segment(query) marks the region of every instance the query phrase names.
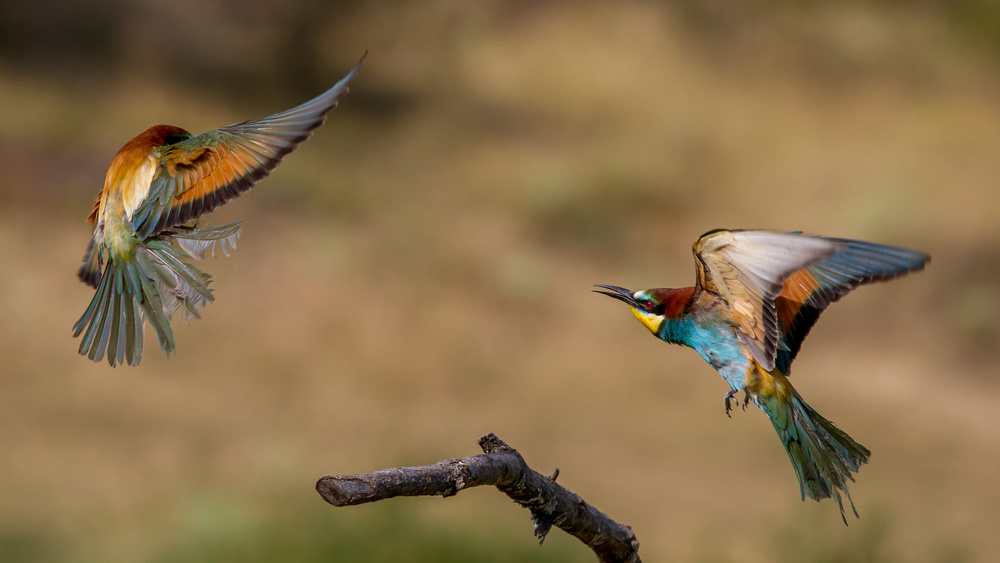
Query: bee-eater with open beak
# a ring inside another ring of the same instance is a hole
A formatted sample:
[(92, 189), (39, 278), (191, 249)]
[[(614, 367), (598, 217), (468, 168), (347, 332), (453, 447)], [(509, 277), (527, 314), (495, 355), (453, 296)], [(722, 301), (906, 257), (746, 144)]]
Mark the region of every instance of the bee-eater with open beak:
[(599, 292), (627, 303), (638, 320), (660, 340), (693, 348), (719, 373), (731, 388), (724, 396), (725, 411), (728, 416), (734, 394), (744, 391), (743, 407), (751, 400), (768, 416), (781, 439), (798, 478), (801, 496), (817, 500), (834, 497), (846, 525), (841, 491), (858, 517), (846, 483), (868, 459), (871, 452), (808, 406), (788, 380), (791, 365), (803, 341), (823, 309), (860, 284), (891, 279), (923, 268), (931, 257), (917, 251), (854, 240), (765, 231), (717, 230), (702, 235), (693, 246), (697, 277), (695, 287), (634, 290), (602, 284)]
[(141, 359), (145, 321), (149, 321), (168, 356), (175, 349), (170, 321), (174, 313), (183, 307), (186, 316), (200, 317), (198, 309), (215, 299), (208, 286), (212, 278), (192, 264), (191, 258), (202, 259), (219, 245), (226, 256), (239, 236), (239, 222), (217, 227), (197, 227), (192, 220), (241, 195), (276, 168), (282, 158), (311, 136), (313, 130), (325, 122), (327, 112), (336, 106), (360, 68), (361, 62), (346, 76), (323, 94), (297, 107), (261, 119), (239, 123), (197, 135), (171, 125), (155, 125), (124, 145), (113, 159), (102, 190), (88, 219), (96, 228), (77, 276), (97, 290), (88, 308), (74, 326), (74, 336), (82, 336), (79, 352), (98, 362), (107, 354), (108, 363), (138, 365)]

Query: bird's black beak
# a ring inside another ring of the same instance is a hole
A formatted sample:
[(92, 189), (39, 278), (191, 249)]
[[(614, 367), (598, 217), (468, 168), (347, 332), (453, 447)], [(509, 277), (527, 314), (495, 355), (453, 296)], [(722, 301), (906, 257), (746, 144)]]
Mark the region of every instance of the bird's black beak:
[(617, 286), (595, 284), (595, 287), (603, 288), (610, 291), (593, 290), (593, 291), (619, 300), (624, 302), (632, 307), (639, 307), (633, 296), (633, 292), (625, 288)]

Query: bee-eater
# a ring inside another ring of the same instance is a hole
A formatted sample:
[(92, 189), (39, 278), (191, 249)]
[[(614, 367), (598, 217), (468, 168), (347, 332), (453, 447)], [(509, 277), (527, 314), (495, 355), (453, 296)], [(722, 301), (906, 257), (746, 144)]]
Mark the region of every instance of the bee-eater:
[(846, 525), (841, 492), (846, 496), (856, 517), (847, 482), (868, 459), (871, 452), (808, 406), (789, 381), (790, 367), (811, 327), (828, 305), (861, 284), (891, 279), (923, 268), (931, 257), (918, 251), (855, 240), (756, 230), (717, 230), (702, 235), (693, 246), (697, 279), (694, 287), (633, 291), (617, 286), (597, 285), (605, 290), (594, 290), (627, 303), (638, 320), (655, 336), (667, 342), (691, 347), (718, 372), (730, 387), (724, 397), (725, 414), (729, 415), (734, 394), (744, 391), (743, 408), (751, 400), (768, 416), (783, 443), (796, 474), (802, 498), (835, 498)]
[(171, 125), (155, 125), (125, 144), (114, 157), (97, 201), (88, 219), (95, 228), (78, 276), (97, 290), (88, 308), (74, 326), (74, 336), (83, 336), (78, 352), (97, 362), (105, 355), (112, 366), (125, 362), (137, 366), (141, 359), (145, 321), (149, 321), (168, 356), (175, 348), (169, 320), (182, 307), (186, 316), (200, 317), (198, 309), (215, 299), (208, 286), (212, 278), (190, 262), (214, 254), (217, 244), (227, 256), (239, 235), (239, 222), (217, 227), (198, 228), (191, 221), (244, 193), (278, 166), (283, 157), (312, 135), (312, 131), (324, 123), (327, 114), (348, 91), (348, 83), (356, 76), (364, 57), (355, 68), (330, 89), (302, 105), (261, 119), (238, 123), (197, 135)]

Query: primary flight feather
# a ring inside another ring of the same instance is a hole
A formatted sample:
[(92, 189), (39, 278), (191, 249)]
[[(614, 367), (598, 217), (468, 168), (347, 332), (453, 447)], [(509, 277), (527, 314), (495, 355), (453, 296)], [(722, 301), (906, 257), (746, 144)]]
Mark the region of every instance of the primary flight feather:
[(625, 302), (646, 328), (661, 340), (694, 348), (723, 378), (731, 388), (724, 396), (725, 412), (730, 413), (733, 394), (744, 391), (744, 406), (751, 400), (768, 416), (781, 439), (798, 479), (801, 496), (817, 500), (834, 497), (844, 517), (843, 492), (854, 511), (847, 485), (871, 452), (808, 406), (786, 377), (803, 341), (822, 311), (831, 303), (861, 284), (892, 279), (924, 268), (930, 256), (913, 250), (856, 240), (767, 231), (717, 229), (702, 235), (692, 247), (696, 265), (696, 285), (684, 288), (661, 288), (636, 291), (603, 284), (598, 292)]
[(170, 322), (174, 313), (183, 308), (186, 316), (200, 316), (199, 309), (215, 298), (208, 286), (212, 278), (192, 264), (191, 258), (200, 259), (218, 249), (227, 256), (239, 236), (239, 221), (218, 227), (197, 227), (191, 221), (242, 194), (277, 167), (283, 158), (311, 135), (348, 91), (348, 83), (356, 76), (365, 57), (333, 87), (313, 99), (294, 108), (260, 119), (238, 123), (196, 135), (171, 125), (155, 125), (125, 144), (115, 156), (89, 219), (95, 229), (78, 276), (97, 290), (89, 306), (74, 326), (74, 336), (81, 337), (79, 352), (97, 362), (105, 357), (112, 366), (123, 363), (138, 365), (141, 359), (145, 321), (151, 323), (160, 344), (168, 355), (175, 350)]

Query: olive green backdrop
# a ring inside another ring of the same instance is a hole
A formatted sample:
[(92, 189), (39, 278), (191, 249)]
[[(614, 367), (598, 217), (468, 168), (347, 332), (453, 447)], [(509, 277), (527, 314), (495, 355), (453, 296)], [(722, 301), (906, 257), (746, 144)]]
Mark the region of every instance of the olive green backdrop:
[[(277, 2), (222, 0), (0, 3), (0, 559), (7, 561), (588, 561), (585, 546), (557, 530), (538, 548), (526, 513), (494, 490), (469, 490), (452, 499), (403, 499), (334, 510), (312, 490), (317, 477), (474, 455), (478, 436), (492, 430), (542, 472), (560, 467), (560, 482), (636, 532), (647, 561), (990, 561), (1000, 549), (1000, 107), (1000, 14), (987, 2), (617, 2)], [(801, 503), (792, 470), (765, 416), (753, 410), (722, 415), (723, 381), (691, 351), (659, 344), (617, 304), (589, 292), (594, 282), (643, 287), (691, 285), (695, 276), (689, 247), (700, 233), (715, 227), (792, 229), (914, 247), (933, 254), (928, 271), (887, 284), (862, 288), (828, 310), (805, 343), (791, 377), (806, 400), (874, 452), (851, 491), (862, 518), (845, 529), (833, 503)], [(168, 360), (149, 338), (141, 367), (112, 369), (79, 356), (70, 329), (93, 295), (74, 275), (91, 233), (85, 220), (117, 148), (150, 125), (167, 122), (197, 132), (287, 109), (320, 92), (345, 74), (366, 49), (369, 56), (350, 93), (323, 128), (253, 191), (204, 219), (211, 224), (244, 219), (244, 234), (233, 256), (206, 262), (218, 300), (191, 326), (174, 323), (178, 352)]]

